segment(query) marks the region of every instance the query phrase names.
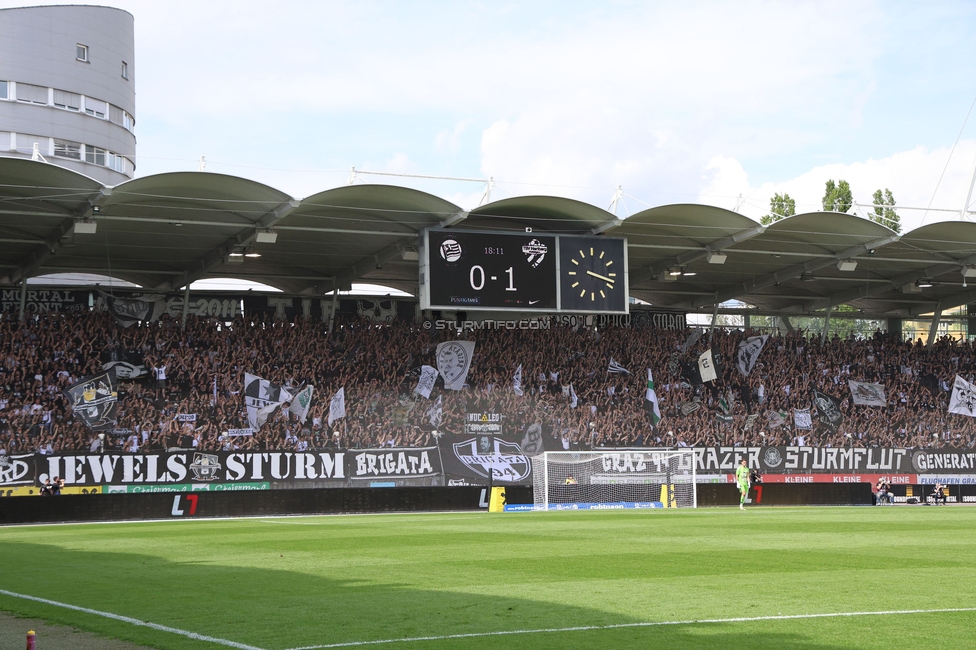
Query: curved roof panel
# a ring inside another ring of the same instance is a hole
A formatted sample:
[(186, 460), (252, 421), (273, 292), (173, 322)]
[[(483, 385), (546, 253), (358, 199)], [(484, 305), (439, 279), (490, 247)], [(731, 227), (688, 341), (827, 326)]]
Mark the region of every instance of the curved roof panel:
[[(941, 221), (899, 236), (871, 220), (846, 214), (817, 212), (793, 216), (765, 227), (737, 213), (715, 207), (685, 204), (658, 206), (621, 221), (601, 208), (561, 197), (532, 196), (503, 199), (467, 212), (450, 202), (420, 191), (388, 185), (354, 185), (327, 190), (298, 201), (278, 190), (246, 179), (206, 172), (179, 172), (143, 177), (109, 189), (78, 173), (42, 162), (0, 157), (0, 282), (8, 285), (36, 275), (72, 272), (100, 273), (133, 282), (148, 289), (171, 290), (203, 277), (234, 277), (261, 282), (290, 293), (318, 295), (357, 281), (374, 282), (416, 294), (419, 270), (414, 256), (420, 231), (435, 226), (580, 234), (595, 232), (628, 239), (630, 294), (656, 305), (704, 311), (717, 302), (739, 300), (767, 313), (812, 314), (844, 303), (870, 314), (907, 317), (976, 301), (963, 273), (976, 268), (976, 223)], [(94, 219), (97, 234), (78, 233), (75, 219)]]
[(522, 196), (495, 201), (472, 210), (463, 224), (463, 228), (523, 231), (528, 227), (551, 233), (585, 234), (606, 224), (612, 223), (617, 219), (612, 213), (592, 205), (568, 198), (547, 196)]

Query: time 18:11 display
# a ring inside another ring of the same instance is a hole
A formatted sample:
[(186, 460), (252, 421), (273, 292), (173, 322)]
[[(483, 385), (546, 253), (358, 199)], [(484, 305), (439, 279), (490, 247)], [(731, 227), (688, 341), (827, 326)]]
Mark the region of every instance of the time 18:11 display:
[(540, 310), (554, 311), (557, 305), (556, 258), (556, 236), (527, 233), (489, 233), (429, 230), (425, 234), (421, 273), (422, 309), (492, 309), (521, 311)]

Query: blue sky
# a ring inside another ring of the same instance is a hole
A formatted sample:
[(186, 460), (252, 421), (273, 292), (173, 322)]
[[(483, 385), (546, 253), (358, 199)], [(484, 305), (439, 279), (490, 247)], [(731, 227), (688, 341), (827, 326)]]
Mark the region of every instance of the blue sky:
[[(976, 2), (725, 2), (250, 2), (119, 1), (105, 3), (126, 9), (135, 15), (138, 174), (195, 169), (204, 154), (210, 170), (253, 178), (300, 197), (348, 182), (350, 169), (496, 180), (492, 199), (531, 193), (564, 195), (607, 207), (618, 184), (624, 188), (621, 216), (655, 205), (694, 201), (735, 208), (756, 219), (766, 212), (772, 192), (790, 192), (802, 212), (817, 209), (826, 178), (847, 178), (858, 201), (869, 202), (873, 190), (888, 186), (902, 206), (961, 209), (976, 160), (976, 114), (962, 127), (976, 96)], [(357, 182), (386, 182), (418, 187), (470, 208), (479, 203), (483, 183), (361, 176)], [(908, 227), (955, 215), (904, 209), (901, 216)]]

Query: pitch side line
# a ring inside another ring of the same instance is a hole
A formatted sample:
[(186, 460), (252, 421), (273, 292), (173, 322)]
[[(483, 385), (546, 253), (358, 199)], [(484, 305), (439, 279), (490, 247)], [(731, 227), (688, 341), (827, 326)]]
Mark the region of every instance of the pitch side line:
[(705, 619), (677, 621), (646, 622), (583, 626), (486, 632), (364, 641), (347, 642), (297, 647), (288, 650), (318, 650), (331, 648), (356, 647), (385, 644), (500, 636), (599, 630), (608, 630), (626, 628), (747, 622), (848, 617), (964, 612), (975, 612), (976, 607), (960, 608), (902, 610), (890, 610), (867, 612), (853, 612), (745, 617), (718, 619)]
[(244, 650), (264, 650), (257, 647), (219, 638), (213, 637), (154, 623), (112, 613), (87, 608), (33, 596), (7, 591), (0, 588), (0, 594), (8, 596), (37, 602), (99, 616), (139, 626), (146, 627), (159, 631), (181, 635), (195, 640), (204, 641)]

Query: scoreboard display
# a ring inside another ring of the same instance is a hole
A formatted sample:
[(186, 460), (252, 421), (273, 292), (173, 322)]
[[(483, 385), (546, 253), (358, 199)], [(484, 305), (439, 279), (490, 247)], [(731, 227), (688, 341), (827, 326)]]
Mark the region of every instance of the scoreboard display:
[(542, 312), (628, 313), (626, 241), (620, 238), (582, 237), (549, 234), (429, 229), (423, 233), (420, 256), (420, 300), (422, 309), (476, 310)]

